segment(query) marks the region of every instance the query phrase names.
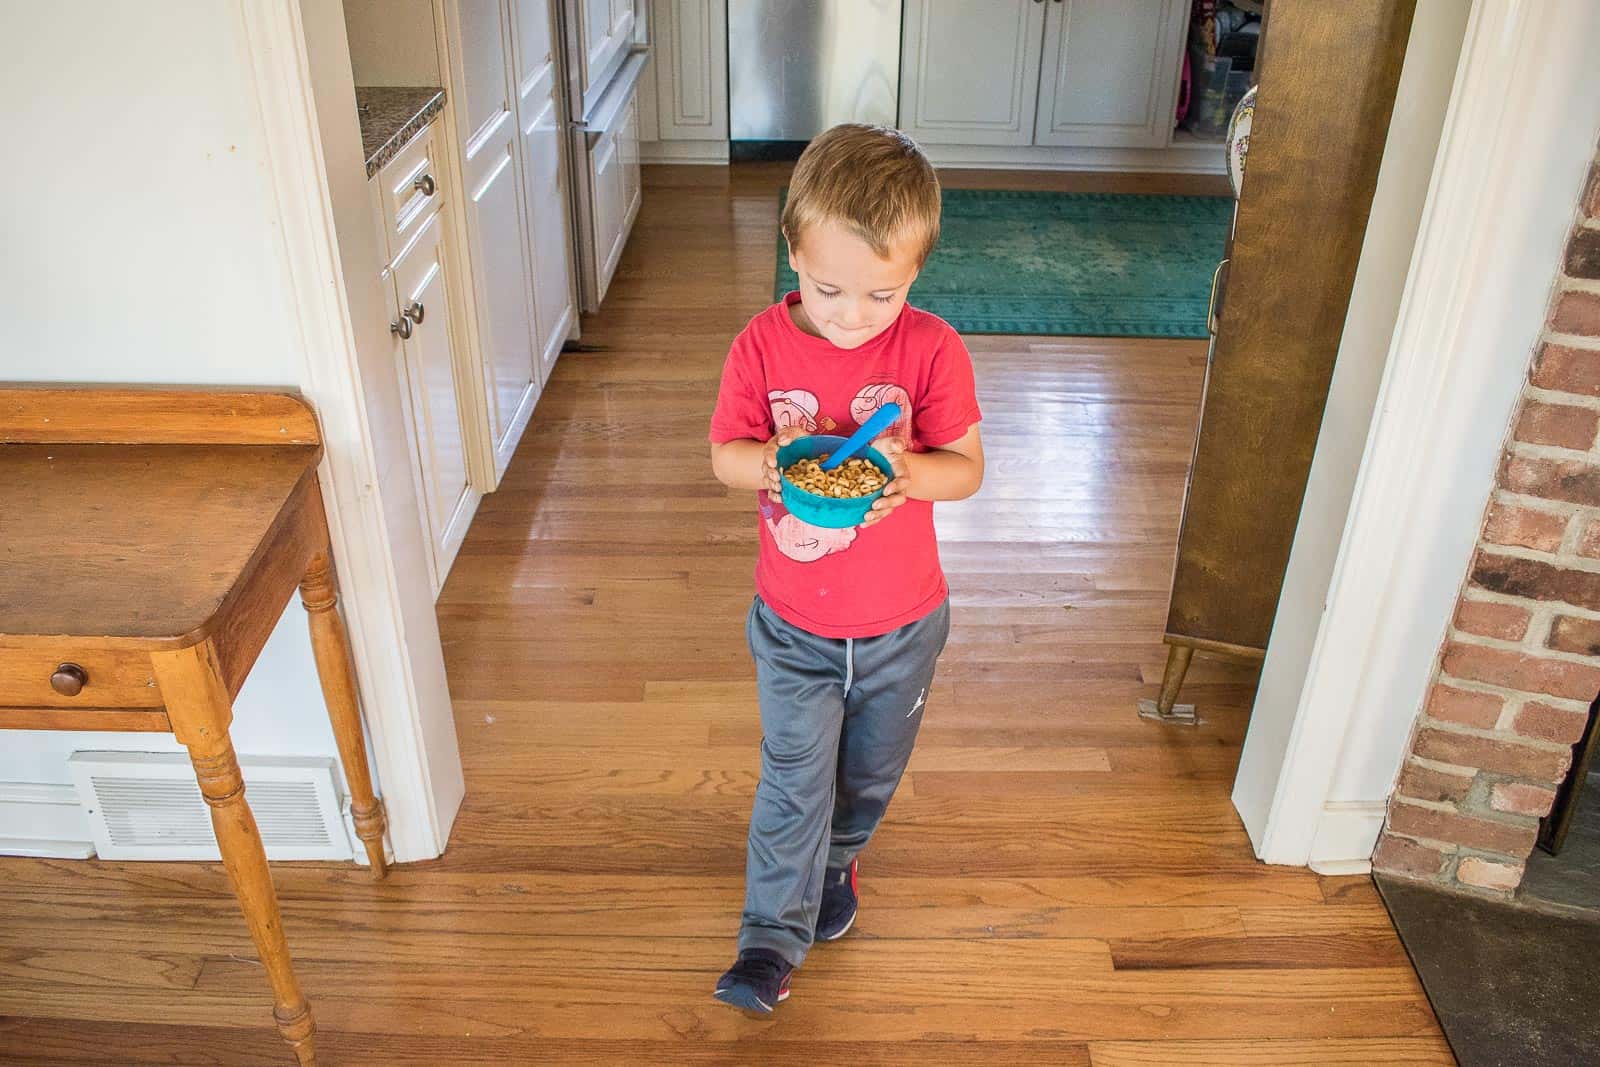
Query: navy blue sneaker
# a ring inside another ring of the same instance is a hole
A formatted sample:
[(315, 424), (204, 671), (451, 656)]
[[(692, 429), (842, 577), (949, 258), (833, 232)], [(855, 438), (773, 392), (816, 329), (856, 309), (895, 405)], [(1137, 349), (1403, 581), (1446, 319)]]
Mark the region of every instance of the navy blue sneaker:
[(718, 981), (713, 995), (719, 1000), (755, 1016), (767, 1016), (772, 1014), (777, 1004), (787, 999), (790, 993), (789, 985), (793, 967), (777, 953), (766, 949), (753, 948), (742, 951), (736, 962)]
[(851, 927), (856, 917), (858, 908), (857, 875), (858, 860), (853, 859), (847, 867), (828, 867), (826, 871), (815, 938), (822, 943), (840, 939)]

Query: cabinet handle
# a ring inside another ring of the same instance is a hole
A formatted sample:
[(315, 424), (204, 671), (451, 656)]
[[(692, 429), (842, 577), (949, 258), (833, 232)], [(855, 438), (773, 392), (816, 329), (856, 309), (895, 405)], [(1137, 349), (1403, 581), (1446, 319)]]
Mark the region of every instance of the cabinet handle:
[(1220, 324), (1220, 308), (1218, 298), (1220, 294), (1219, 281), (1225, 281), (1229, 259), (1223, 258), (1214, 270), (1208, 302), (1208, 332), (1214, 337), (1218, 332)]
[(73, 697), (78, 695), (88, 682), (87, 673), (81, 666), (71, 663), (61, 663), (51, 677), (50, 682), (53, 689), (62, 696)]
[(422, 192), (425, 197), (430, 197), (434, 195), (436, 191), (436, 184), (433, 178), (430, 174), (424, 174), (413, 182), (413, 188)]
[(419, 301), (414, 301), (402, 311), (402, 318), (408, 319), (414, 323), (419, 325), (423, 323), (424, 319), (425, 311), (424, 305)]
[(398, 321), (390, 323), (390, 332), (396, 334), (403, 339), (408, 339), (412, 337), (413, 333), (413, 328), (411, 320), (403, 313), (402, 316)]

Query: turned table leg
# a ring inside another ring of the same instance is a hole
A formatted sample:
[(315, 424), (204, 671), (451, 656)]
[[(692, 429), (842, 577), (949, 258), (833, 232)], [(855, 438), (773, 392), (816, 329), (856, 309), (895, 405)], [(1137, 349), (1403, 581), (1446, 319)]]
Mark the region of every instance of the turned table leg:
[(245, 800), (245, 789), (228, 731), (232, 716), (231, 703), (214, 647), (209, 641), (180, 651), (152, 653), (151, 659), (174, 735), (188, 749), (204, 799), (208, 805), (224, 866), (275, 994), (274, 1016), (281, 1036), (289, 1043), (302, 1067), (315, 1064), (313, 1015), (295, 977), (281, 922), (281, 914), (255, 819)]
[(1170, 644), (1157, 706), (1159, 713), (1164, 716), (1171, 713), (1194, 653), (1194, 647), (1185, 645)]
[(365, 845), (374, 878), (381, 878), (387, 873), (383, 841), (386, 823), (382, 802), (374, 795), (363, 735), (354, 671), (350, 657), (347, 630), (337, 607), (337, 587), (329, 554), (325, 550), (314, 555), (299, 589), (308, 615), (314, 654), (325, 701), (352, 798), (352, 811), (357, 833)]

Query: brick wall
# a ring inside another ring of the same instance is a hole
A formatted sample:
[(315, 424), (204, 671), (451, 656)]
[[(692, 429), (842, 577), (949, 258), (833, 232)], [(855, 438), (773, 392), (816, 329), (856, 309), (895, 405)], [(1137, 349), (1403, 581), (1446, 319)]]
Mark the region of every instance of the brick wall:
[(1505, 896), (1518, 886), (1542, 816), (1549, 811), (1600, 688), (1600, 327), (1600, 167), (1598, 163), (1590, 172), (1548, 317), (1499, 468), (1473, 559), (1401, 772), (1373, 861), (1374, 869), (1472, 892)]

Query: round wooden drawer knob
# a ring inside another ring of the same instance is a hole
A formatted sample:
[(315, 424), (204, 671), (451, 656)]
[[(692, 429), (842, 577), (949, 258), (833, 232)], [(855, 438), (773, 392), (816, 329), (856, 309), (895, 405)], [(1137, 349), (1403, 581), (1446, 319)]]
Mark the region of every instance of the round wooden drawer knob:
[(82, 667), (71, 663), (62, 663), (51, 677), (51, 686), (60, 695), (71, 697), (77, 696), (87, 684), (87, 675)]

